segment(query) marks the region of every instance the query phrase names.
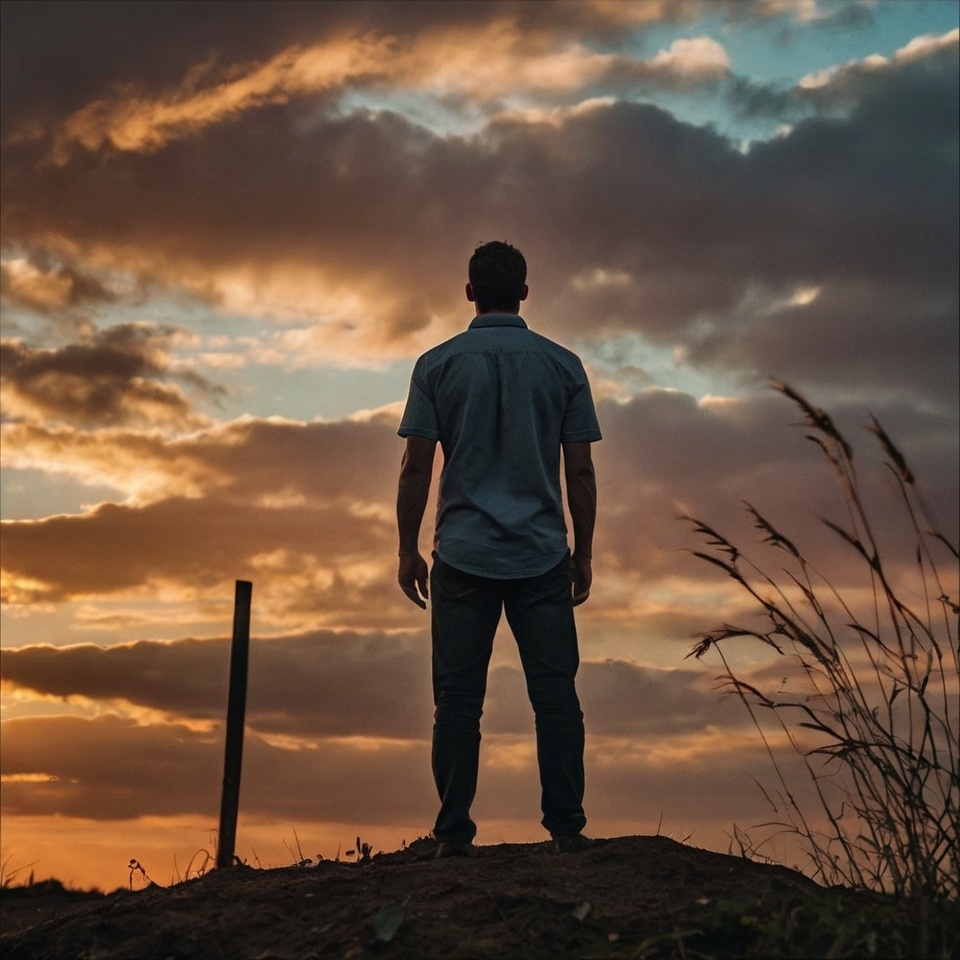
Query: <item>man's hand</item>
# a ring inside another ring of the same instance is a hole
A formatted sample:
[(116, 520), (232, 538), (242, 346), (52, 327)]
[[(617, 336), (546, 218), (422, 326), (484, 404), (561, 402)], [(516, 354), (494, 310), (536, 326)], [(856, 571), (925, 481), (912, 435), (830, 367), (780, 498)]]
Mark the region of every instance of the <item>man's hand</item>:
[(406, 596), (414, 603), (422, 609), (426, 609), (426, 600), (428, 596), (428, 568), (425, 559), (418, 553), (409, 555), (401, 555), (399, 559), (398, 576), (399, 585)]
[(570, 561), (570, 578), (572, 586), (572, 598), (573, 606), (580, 605), (588, 599), (592, 583), (592, 565), (590, 557), (580, 557), (573, 555)]

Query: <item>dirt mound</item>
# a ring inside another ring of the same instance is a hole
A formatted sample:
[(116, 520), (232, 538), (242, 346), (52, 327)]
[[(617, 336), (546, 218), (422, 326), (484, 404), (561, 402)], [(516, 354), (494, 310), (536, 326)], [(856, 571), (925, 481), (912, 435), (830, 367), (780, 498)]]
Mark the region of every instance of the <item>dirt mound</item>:
[(636, 946), (654, 937), (674, 945), (677, 931), (693, 929), (709, 905), (733, 898), (831, 894), (792, 870), (692, 848), (663, 837), (629, 837), (597, 841), (593, 848), (576, 854), (554, 854), (548, 844), (510, 844), (480, 847), (472, 858), (432, 859), (433, 841), (419, 840), (403, 851), (378, 855), (365, 864), (323, 861), (315, 865), (263, 870), (237, 866), (172, 886), (73, 900), (67, 891), (3, 891), (0, 953), (9, 960), (131, 960), (291, 960), (295, 958), (413, 958), (431, 960), (458, 958), (638, 956)]

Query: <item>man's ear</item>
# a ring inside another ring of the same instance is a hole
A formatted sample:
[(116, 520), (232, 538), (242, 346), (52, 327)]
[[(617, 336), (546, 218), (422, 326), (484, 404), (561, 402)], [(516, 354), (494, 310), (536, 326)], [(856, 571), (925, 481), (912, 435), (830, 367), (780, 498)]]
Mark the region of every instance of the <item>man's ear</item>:
[(471, 302), (475, 302), (475, 298), (473, 289), (472, 284), (468, 282), (465, 287), (466, 299)]
[(518, 300), (523, 301), (527, 299), (529, 291), (528, 285), (524, 284), (523, 289)]

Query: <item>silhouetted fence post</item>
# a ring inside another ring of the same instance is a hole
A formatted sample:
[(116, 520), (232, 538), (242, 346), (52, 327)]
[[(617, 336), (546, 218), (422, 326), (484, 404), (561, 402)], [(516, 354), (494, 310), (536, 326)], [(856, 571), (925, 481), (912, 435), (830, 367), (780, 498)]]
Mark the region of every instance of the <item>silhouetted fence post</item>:
[(252, 582), (236, 580), (233, 631), (231, 649), (224, 766), (221, 803), (217, 868), (233, 865), (236, 838), (245, 718)]

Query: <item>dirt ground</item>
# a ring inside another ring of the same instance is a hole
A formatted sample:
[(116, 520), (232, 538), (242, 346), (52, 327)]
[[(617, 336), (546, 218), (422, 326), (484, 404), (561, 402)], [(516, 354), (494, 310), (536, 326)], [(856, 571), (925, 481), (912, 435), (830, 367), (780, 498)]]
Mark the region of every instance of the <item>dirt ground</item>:
[(73, 893), (52, 887), (4, 889), (0, 898), (0, 956), (13, 960), (219, 960), (291, 960), (295, 958), (416, 958), (420, 960), (454, 960), (458, 958), (543, 958), (672, 956), (679, 931), (691, 931), (710, 904), (744, 895), (760, 898), (805, 891), (820, 897), (831, 894), (792, 870), (686, 846), (665, 837), (635, 836), (599, 841), (587, 852), (555, 854), (548, 844), (508, 844), (480, 847), (472, 858), (432, 859), (434, 841), (421, 839), (402, 850), (359, 863), (331, 861), (280, 869), (229, 868), (171, 886), (102, 895)]

